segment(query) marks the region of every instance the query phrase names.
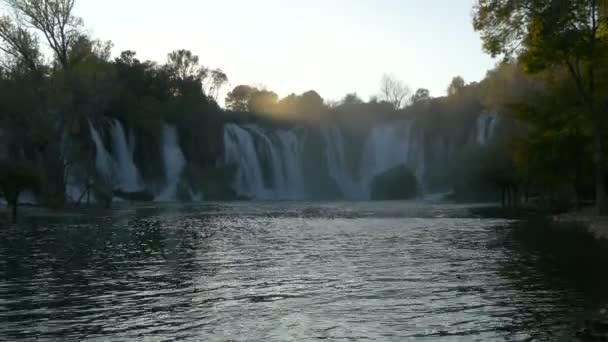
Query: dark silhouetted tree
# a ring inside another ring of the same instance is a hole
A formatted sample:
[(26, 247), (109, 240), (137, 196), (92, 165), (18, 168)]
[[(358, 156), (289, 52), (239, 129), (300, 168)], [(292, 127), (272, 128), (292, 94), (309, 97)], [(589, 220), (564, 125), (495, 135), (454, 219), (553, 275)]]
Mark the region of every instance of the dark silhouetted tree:
[(257, 89), (251, 93), (248, 103), (247, 107), (248, 111), (260, 113), (274, 113), (275, 111), (278, 100), (278, 95), (272, 91), (264, 90), (257, 90)]
[(253, 87), (246, 85), (238, 85), (231, 91), (227, 95), (225, 102), (227, 109), (233, 111), (241, 111), (243, 112), (249, 110), (249, 104), (252, 94), (258, 90)]
[(81, 36), (82, 20), (73, 15), (75, 0), (3, 0), (13, 12), (15, 20), (17, 20), (22, 27), (30, 27), (35, 29), (42, 33), (55, 56), (58, 63), (66, 70), (70, 68), (69, 59), (69, 54), (71, 49)]
[(346, 94), (344, 98), (342, 99), (340, 103), (342, 106), (346, 106), (359, 105), (363, 104), (365, 102), (355, 93), (348, 93), (350, 94)]
[(466, 84), (465, 80), (460, 76), (455, 76), (452, 80), (449, 86), (448, 87), (447, 92), (448, 96), (453, 96), (458, 94), (465, 88)]
[(426, 101), (431, 99), (430, 95), (430, 91), (428, 89), (420, 88), (412, 95), (410, 102), (414, 104), (422, 101)]

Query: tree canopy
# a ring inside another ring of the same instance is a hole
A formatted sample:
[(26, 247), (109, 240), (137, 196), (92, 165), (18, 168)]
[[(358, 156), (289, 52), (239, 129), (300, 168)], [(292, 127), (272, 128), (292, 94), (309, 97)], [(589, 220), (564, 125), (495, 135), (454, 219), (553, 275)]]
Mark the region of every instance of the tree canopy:
[(506, 58), (516, 58), (527, 72), (536, 73), (547, 71), (559, 73), (562, 69), (566, 70), (575, 87), (578, 103), (574, 105), (588, 132), (592, 136), (595, 168), (595, 189), (598, 212), (605, 213), (607, 208), (605, 162), (605, 139), (606, 121), (603, 107), (607, 99), (605, 77), (600, 77), (608, 71), (606, 61), (608, 47), (605, 33), (607, 20), (603, 13), (605, 2), (594, 0), (575, 0), (569, 1), (553, 0), (547, 1), (525, 0), (518, 1), (504, 0), (478, 0), (474, 8), (473, 27), (481, 33), (484, 50), (494, 56), (502, 55)]

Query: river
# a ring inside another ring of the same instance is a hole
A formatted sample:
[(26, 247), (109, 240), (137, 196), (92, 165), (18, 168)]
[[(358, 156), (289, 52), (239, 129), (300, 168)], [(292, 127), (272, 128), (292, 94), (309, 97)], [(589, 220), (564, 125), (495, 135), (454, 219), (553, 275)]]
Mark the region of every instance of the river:
[(0, 228), (0, 340), (88, 341), (299, 341), (303, 340), (390, 341), (418, 340), (433, 341), (571, 340), (583, 321), (608, 302), (604, 246), (583, 237), (573, 239), (571, 233), (546, 229), (540, 221), (517, 221), (480, 215), (477, 207), (405, 202), (307, 203), (258, 202), (254, 203), (175, 205), (124, 208), (109, 212), (82, 214), (54, 214), (35, 209), (25, 210), (27, 217), (20, 226)]

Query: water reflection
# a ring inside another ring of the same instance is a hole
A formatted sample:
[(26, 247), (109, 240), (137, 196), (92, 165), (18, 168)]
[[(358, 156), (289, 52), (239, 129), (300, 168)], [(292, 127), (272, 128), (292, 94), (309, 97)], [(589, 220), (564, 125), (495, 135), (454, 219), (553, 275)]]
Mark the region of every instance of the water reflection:
[(430, 206), (399, 202), (381, 203), (281, 204), (277, 203), (214, 205), (195, 207), (136, 208), (86, 217), (36, 215), (22, 226), (0, 229), (0, 340), (38, 339), (43, 340), (141, 340), (144, 335), (157, 339), (203, 340), (216, 339), (283, 341), (309, 339), (400, 340), (411, 338), (478, 340), (553, 340), (572, 337), (580, 322), (606, 303), (607, 278), (600, 270), (606, 263), (608, 253), (595, 242), (566, 232), (548, 231), (544, 222), (481, 218), (462, 206)]

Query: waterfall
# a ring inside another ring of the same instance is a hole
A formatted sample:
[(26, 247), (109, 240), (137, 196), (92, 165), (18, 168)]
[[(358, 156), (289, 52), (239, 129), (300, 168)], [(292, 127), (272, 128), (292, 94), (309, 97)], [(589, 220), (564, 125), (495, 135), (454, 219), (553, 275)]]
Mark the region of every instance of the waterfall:
[(334, 126), (330, 127), (323, 126), (321, 129), (325, 142), (325, 154), (328, 165), (330, 177), (335, 181), (344, 197), (351, 199), (361, 199), (365, 198), (364, 192), (359, 182), (352, 176), (346, 155), (344, 139), (342, 132), (339, 128)]
[(107, 150), (99, 133), (90, 121), (88, 121), (91, 134), (91, 137), (95, 146), (96, 151), (95, 154), (95, 162), (96, 168), (99, 174), (102, 178), (107, 184), (113, 184), (113, 162), (111, 154)]
[(127, 142), (127, 136), (124, 127), (118, 120), (114, 120), (110, 134), (113, 154), (110, 154), (104, 145), (102, 137), (95, 127), (89, 121), (89, 126), (92, 139), (96, 149), (96, 168), (100, 175), (107, 184), (112, 186), (112, 190), (119, 189), (125, 192), (136, 192), (144, 190), (144, 184), (140, 174), (134, 162), (133, 156), (134, 146)]
[(114, 120), (114, 124), (111, 133), (114, 156), (115, 161), (114, 166), (114, 172), (118, 182), (117, 186), (123, 191), (128, 192), (135, 192), (142, 191), (144, 187), (143, 181), (133, 159), (134, 147), (134, 143), (128, 144), (127, 141), (127, 136), (123, 126), (118, 120)]
[(294, 200), (306, 198), (303, 171), (303, 151), (302, 140), (294, 130), (279, 130), (275, 132), (276, 143), (269, 144), (273, 160), (278, 160), (278, 163), (273, 162), (273, 170), (276, 182), (275, 186), (276, 196), (281, 199), (289, 199)]
[(244, 129), (234, 124), (226, 124), (224, 132), (224, 156), (226, 164), (233, 164), (237, 166), (237, 175), (234, 184), (235, 189), (239, 195), (254, 198), (268, 198), (268, 190), (265, 188), (261, 164), (256, 151), (252, 135)]
[[(226, 124), (224, 134), (224, 163), (236, 165), (237, 173), (233, 186), (238, 194), (249, 198), (261, 199), (299, 200), (308, 198), (303, 171), (305, 161), (304, 146), (305, 136), (292, 129), (282, 129), (268, 130), (256, 125), (239, 126), (235, 124)], [(369, 199), (371, 195), (371, 184), (376, 177), (395, 167), (404, 165), (410, 168), (422, 185), (426, 170), (423, 141), (421, 136), (412, 133), (413, 121), (403, 121), (375, 127), (371, 130), (362, 152), (360, 168), (354, 172), (347, 157), (346, 144), (341, 128), (334, 126), (321, 126), (322, 149), (328, 168), (319, 174), (332, 179), (341, 191), (344, 198), (351, 199)]]
[(164, 125), (162, 133), (162, 150), (165, 172), (166, 183), (165, 188), (156, 198), (157, 201), (174, 201), (177, 197), (177, 192), (182, 172), (187, 163), (179, 145), (177, 131), (175, 126)]
[(499, 120), (497, 114), (482, 114), (477, 118), (476, 129), (476, 140), (477, 144), (482, 145), (486, 145), (494, 136), (495, 130)]
[[(232, 124), (227, 124), (224, 133), (224, 156), (226, 164), (233, 164), (237, 166), (237, 174), (234, 184), (235, 189), (239, 195), (257, 199), (273, 199), (294, 200), (306, 198), (303, 170), (303, 139), (293, 130), (277, 130), (269, 133), (256, 125), (249, 125), (242, 127)], [(270, 173), (270, 182), (265, 181), (264, 166)]]
[(424, 188), (424, 178), (426, 170), (424, 146), (424, 142), (421, 136), (413, 133), (413, 121), (401, 121), (376, 127), (372, 129), (364, 149), (361, 163), (360, 176), (361, 185), (366, 198), (370, 197), (372, 183), (374, 178), (391, 169), (400, 166), (406, 166), (415, 174), (421, 187)]

